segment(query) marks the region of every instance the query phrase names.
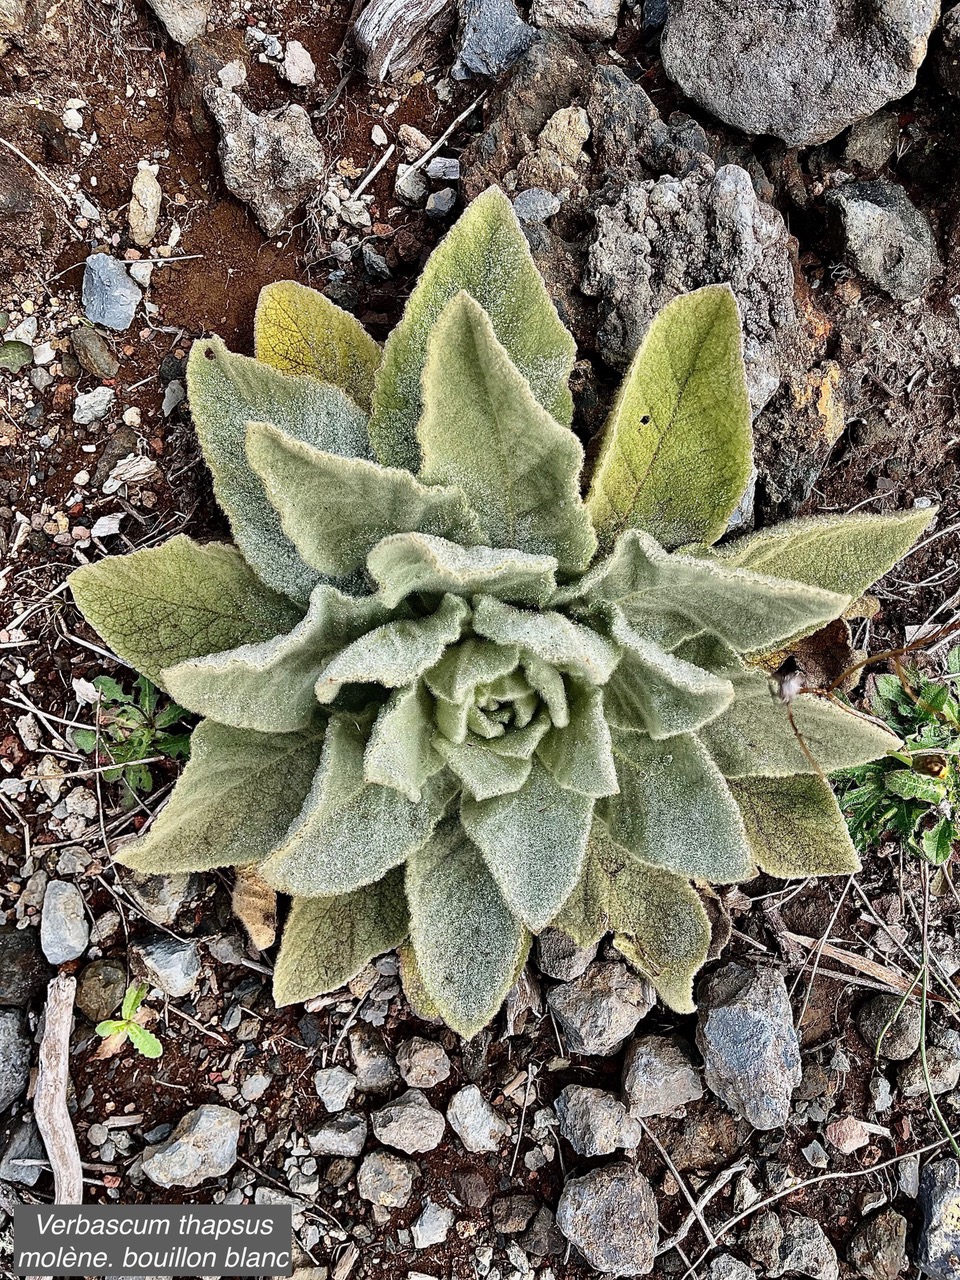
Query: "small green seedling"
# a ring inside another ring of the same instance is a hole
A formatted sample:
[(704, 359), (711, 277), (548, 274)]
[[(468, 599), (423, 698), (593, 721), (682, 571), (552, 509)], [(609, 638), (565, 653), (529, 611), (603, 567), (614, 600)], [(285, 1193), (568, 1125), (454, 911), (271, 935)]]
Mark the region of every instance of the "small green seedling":
[(158, 1037), (144, 1027), (136, 1018), (136, 1014), (143, 1002), (149, 989), (147, 983), (129, 985), (124, 997), (120, 1018), (101, 1021), (95, 1028), (97, 1034), (105, 1039), (109, 1037), (119, 1036), (129, 1040), (138, 1053), (149, 1059), (159, 1058), (163, 1052), (163, 1047)]
[(944, 867), (960, 843), (960, 702), (950, 688), (960, 673), (960, 647), (948, 654), (944, 679), (934, 681), (911, 670), (878, 677), (870, 708), (904, 739), (901, 748), (877, 760), (846, 770), (836, 776), (842, 785), (841, 802), (855, 845), (864, 853), (892, 834), (906, 849), (935, 866)]
[(107, 676), (99, 676), (92, 682), (101, 695), (99, 724), (100, 732), (84, 729), (75, 730), (74, 739), (78, 748), (88, 755), (97, 752), (115, 766), (105, 770), (104, 778), (111, 782), (123, 780), (134, 794), (150, 794), (154, 781), (148, 763), (160, 757), (173, 761), (189, 757), (190, 734), (183, 721), (190, 713), (173, 701), (161, 706), (161, 691), (143, 675), (137, 679), (131, 692), (125, 691), (117, 681)]

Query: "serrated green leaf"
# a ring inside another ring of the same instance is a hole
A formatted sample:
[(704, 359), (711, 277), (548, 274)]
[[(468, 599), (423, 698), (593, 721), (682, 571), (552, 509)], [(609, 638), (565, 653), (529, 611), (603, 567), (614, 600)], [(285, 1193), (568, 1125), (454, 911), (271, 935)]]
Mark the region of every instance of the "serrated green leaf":
[(74, 598), (84, 616), (114, 652), (163, 689), (162, 670), (181, 661), (247, 643), (255, 643), (295, 626), (303, 611), (262, 583), (235, 548), (219, 543), (198, 544), (184, 535), (177, 535), (159, 546), (101, 560), (73, 571), (69, 579)]
[(376, 596), (350, 596), (323, 582), (314, 588), (306, 616), (290, 631), (265, 640), (191, 659), (164, 669), (163, 677), (174, 697), (189, 710), (235, 727), (270, 733), (284, 733), (306, 728), (318, 711), (314, 685), (333, 657), (390, 615)]
[(407, 860), (406, 889), (410, 913), (410, 933), (424, 989), (446, 1023), (465, 1039), (470, 1039), (492, 1019), (514, 982), (515, 974), (530, 942), (527, 933), (508, 907), (479, 850), (470, 841), (455, 817), (438, 826), (431, 839)]
[(263, 879), (277, 890), (298, 897), (327, 897), (344, 894), (380, 879), (428, 840), (452, 791), (450, 780), (438, 774), (424, 786), (422, 799), (416, 805), (394, 788), (368, 783), (364, 776), (365, 733), (354, 718), (339, 714), (330, 720), (316, 777), (299, 815), (259, 869)]
[(255, 358), (286, 374), (306, 374), (340, 388), (361, 408), (369, 412), (375, 374), (383, 356), (380, 347), (351, 314), (339, 307), (323, 294), (291, 280), (273, 282), (261, 289), (254, 318)]
[(688, 734), (656, 742), (645, 734), (616, 729), (611, 733), (621, 793), (604, 802), (604, 815), (611, 837), (631, 854), (650, 865), (662, 867), (684, 876), (724, 885), (752, 877), (754, 870), (742, 818), (723, 776), (697, 737)]
[(944, 799), (946, 792), (945, 780), (908, 768), (896, 770), (891, 770), (885, 774), (883, 779), (886, 790), (904, 799), (920, 801), (931, 804), (937, 804)]
[(895, 750), (901, 741), (876, 723), (815, 695), (800, 694), (789, 704), (797, 730), (816, 766), (809, 759), (791, 725), (787, 706), (772, 694), (767, 676), (746, 671), (730, 675), (735, 689), (735, 700), (727, 710), (700, 730), (700, 739), (726, 777), (760, 776), (783, 777), (798, 774), (827, 773), (865, 763)]
[(746, 386), (740, 321), (736, 301), (728, 285), (713, 285), (675, 298), (655, 316), (628, 370), (603, 433), (603, 443), (586, 501), (602, 545), (608, 549), (627, 528), (641, 528), (670, 548), (690, 542), (712, 543), (723, 534), (748, 482), (752, 465), (751, 411)]
[(898, 562), (928, 526), (936, 514), (936, 508), (906, 510), (889, 515), (857, 513), (850, 515), (824, 515), (787, 521), (723, 545), (711, 553), (727, 565), (804, 583), (856, 599)]
[(505, 755), (493, 749), (503, 742), (503, 738), (487, 741), (469, 732), (461, 743), (456, 743), (438, 735), (436, 749), (453, 772), (461, 781), (467, 794), (477, 800), (485, 800), (515, 792), (525, 784), (530, 774), (532, 763), (529, 757)]
[[(610, 557), (593, 568), (569, 594), (575, 591), (587, 602), (608, 602), (618, 605), (635, 630), (665, 647), (670, 647), (670, 638), (663, 636), (663, 616), (681, 615), (692, 623), (686, 633), (672, 637), (675, 645), (704, 629), (718, 635), (740, 653), (762, 649), (805, 628), (818, 626), (841, 615), (850, 599), (815, 587), (736, 568), (728, 568), (714, 558), (701, 558), (666, 552), (649, 534), (633, 529), (622, 536)], [(650, 634), (648, 624), (652, 621), (657, 629)]]
[(845, 821), (829, 784), (816, 775), (780, 778), (749, 777), (730, 780), (730, 788), (743, 816), (753, 856), (763, 872), (782, 878), (851, 874), (861, 868)]
[(195, 341), (188, 360), (187, 377), (191, 412), (204, 456), (212, 473), (216, 498), (228, 517), (233, 535), (248, 562), (266, 584), (298, 601), (305, 602), (320, 575), (304, 563), (282, 529), (279, 515), (267, 499), (261, 482), (248, 463), (244, 446), (248, 422), (270, 422), (287, 434), (326, 451), (348, 457), (371, 457), (365, 415), (343, 392), (312, 377), (284, 375), (262, 362), (229, 352), (217, 337)]
[(489, 317), (467, 293), (459, 293), (448, 303), (430, 335), (423, 377), (423, 413), (416, 431), (423, 458), (421, 477), (425, 483), (455, 486), (464, 492), (483, 529), (482, 540), (496, 546), (556, 557), (563, 574), (585, 570), (596, 550), (596, 539), (578, 488), (584, 453), (574, 434), (544, 410), (496, 336)]
[(936, 866), (942, 866), (948, 861), (953, 851), (954, 845), (957, 839), (957, 833), (952, 822), (945, 818), (941, 818), (934, 827), (923, 832), (921, 840), (922, 851), (927, 860)]
[(115, 860), (138, 871), (153, 874), (211, 870), (223, 866), (239, 866), (262, 861), (282, 837), (301, 808), (319, 764), (323, 737), (322, 730), (290, 734), (259, 734), (204, 721), (193, 732), (191, 756), (169, 800), (144, 837), (114, 856)]
[(391, 621), (381, 625), (347, 646), (323, 666), (315, 686), (316, 698), (324, 704), (334, 701), (344, 683), (377, 683), (388, 689), (400, 687), (410, 683), (438, 662), (447, 647), (458, 639), (471, 610), (461, 598), (447, 594), (434, 613), (421, 619)]
[(536, 400), (561, 423), (568, 426), (572, 417), (572, 398), (567, 384), (575, 359), (575, 342), (563, 325), (542, 281), (509, 200), (495, 187), (475, 199), (432, 254), (406, 306), (403, 317), (386, 342), (382, 364), (376, 374), (370, 435), (380, 461), (416, 472), (421, 464), (416, 429), (421, 412), (421, 379), (429, 334), (447, 303), (463, 289), (489, 314), (495, 332), (533, 391)]
[(126, 1019), (120, 1020), (108, 1019), (100, 1022), (96, 1025), (95, 1030), (96, 1034), (104, 1038), (120, 1034), (127, 1035), (130, 1023)]
[(537, 757), (560, 787), (594, 799), (617, 793), (618, 785), (608, 725), (604, 712), (604, 696), (600, 689), (573, 685), (570, 703), (568, 724), (561, 727), (551, 727), (538, 748)]
[(484, 592), (502, 599), (524, 604), (544, 604), (555, 590), (556, 558), (476, 545), (467, 547), (427, 533), (401, 533), (383, 539), (370, 553), (366, 563), (385, 603), (391, 607), (413, 593), (441, 594), (445, 592), (466, 596)]
[(422, 680), (395, 691), (378, 715), (366, 747), (364, 758), (364, 775), (366, 780), (401, 792), (413, 803), (421, 802), (423, 785), (444, 765), (443, 757), (433, 748), (432, 741), (435, 732), (432, 700)]
[(519, 609), (488, 596), (481, 596), (475, 602), (473, 624), (476, 633), (504, 646), (515, 646), (528, 650), (550, 666), (572, 673), (585, 682), (600, 685), (608, 680), (619, 659), (618, 649), (594, 631), (554, 611), (532, 612)]
[(483, 854), (484, 859), (511, 911), (534, 931), (544, 928), (559, 910), (579, 878), (594, 805), (594, 799), (563, 789), (543, 766), (536, 762), (525, 785), (517, 792), (482, 801), (463, 796), (460, 815), (466, 833)]
[(554, 924), (582, 947), (592, 945), (610, 930), (615, 934), (614, 943), (633, 965), (645, 972), (667, 1006), (679, 1013), (694, 1012), (692, 989), (694, 976), (706, 960), (712, 932), (701, 899), (685, 878), (638, 861), (614, 842), (601, 822), (593, 826), (582, 876)]
[(622, 728), (643, 730), (655, 741), (694, 731), (720, 714), (733, 701), (734, 691), (731, 682), (664, 650), (635, 631), (617, 609), (611, 613), (610, 635), (622, 648), (621, 660), (604, 690), (604, 708), (609, 724)]
[(304, 561), (322, 574), (345, 577), (364, 567), (368, 553), (387, 535), (410, 531), (451, 537), (468, 544), (477, 541), (479, 527), (461, 491), (446, 487), (421, 485), (409, 472), (384, 467), (362, 458), (344, 458), (289, 436), (268, 423), (249, 423), (245, 448), (252, 467), (263, 483), (268, 499), (279, 514), (284, 533), (296, 547)]
[(134, 1048), (144, 1057), (151, 1059), (156, 1059), (162, 1056), (163, 1046), (158, 1037), (145, 1028), (134, 1022), (130, 1022), (126, 1028), (129, 1039)]
[(409, 927), (402, 872), (394, 870), (378, 882), (342, 896), (319, 898), (294, 898), (283, 934), (273, 977), (274, 999), (278, 1007), (301, 1002), (337, 989), (347, 983), (375, 957), (400, 945), (407, 935)]
[(149, 987), (147, 983), (130, 984), (125, 993), (121, 1008), (121, 1017), (125, 1020), (131, 1019), (146, 997)]

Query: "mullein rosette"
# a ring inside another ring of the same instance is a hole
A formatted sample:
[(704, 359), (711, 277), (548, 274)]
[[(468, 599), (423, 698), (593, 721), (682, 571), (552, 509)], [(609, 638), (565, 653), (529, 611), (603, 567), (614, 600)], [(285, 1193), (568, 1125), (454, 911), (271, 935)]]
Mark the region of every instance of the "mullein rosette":
[(677, 298), (655, 318), (616, 396), (585, 500), (582, 496), (583, 449), (571, 429), (574, 343), (549, 298), (508, 200), (495, 188), (476, 199), (435, 251), (384, 349), (323, 295), (288, 281), (266, 287), (257, 306), (254, 359), (230, 353), (216, 337), (195, 342), (187, 371), (192, 415), (235, 546), (185, 538), (76, 569), (70, 581), (79, 608), (112, 649), (203, 720), (194, 732), (191, 761), (148, 833), (118, 859), (141, 871), (160, 873), (255, 865), (264, 881), (293, 898), (274, 974), (277, 1003), (298, 1002), (346, 983), (374, 956), (399, 946), (404, 983), (416, 1007), (470, 1037), (493, 1017), (526, 958), (532, 935), (551, 923), (585, 946), (606, 933), (676, 1011), (692, 1009), (692, 981), (711, 943), (700, 887), (741, 881), (761, 870), (783, 877), (849, 872), (859, 865), (825, 773), (883, 756), (898, 740), (872, 721), (808, 693), (791, 703), (802, 746), (757, 657), (837, 618), (906, 551), (931, 518), (930, 510), (799, 520), (718, 545), (752, 472), (752, 438), (736, 300), (722, 285)]

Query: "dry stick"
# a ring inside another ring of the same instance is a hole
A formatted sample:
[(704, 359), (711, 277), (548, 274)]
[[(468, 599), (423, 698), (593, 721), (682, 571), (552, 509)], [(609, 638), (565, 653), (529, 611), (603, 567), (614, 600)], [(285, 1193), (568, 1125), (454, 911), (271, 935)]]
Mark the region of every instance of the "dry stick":
[(410, 165), (408, 173), (415, 172), (428, 162), (439, 150), (444, 143), (462, 122), (466, 120), (469, 116), (483, 101), (486, 96), (486, 91), (480, 95), (450, 124), (433, 145)]
[(656, 1148), (702, 1229), (711, 1246), (716, 1246), (717, 1242), (703, 1214), (702, 1208), (695, 1199), (686, 1184), (667, 1151), (643, 1120), (638, 1118), (638, 1123), (643, 1132)]
[(395, 144), (391, 144), (375, 165), (362, 180), (349, 197), (350, 200), (356, 200), (385, 166), (396, 149)]
[(82, 1204), (82, 1172), (77, 1140), (67, 1105), (67, 1092), (69, 1081), (69, 1040), (71, 1031), (77, 979), (65, 974), (59, 974), (49, 983), (45, 1013), (45, 1026), (39, 1054), (39, 1071), (34, 1106), (35, 1118), (54, 1172), (55, 1204)]

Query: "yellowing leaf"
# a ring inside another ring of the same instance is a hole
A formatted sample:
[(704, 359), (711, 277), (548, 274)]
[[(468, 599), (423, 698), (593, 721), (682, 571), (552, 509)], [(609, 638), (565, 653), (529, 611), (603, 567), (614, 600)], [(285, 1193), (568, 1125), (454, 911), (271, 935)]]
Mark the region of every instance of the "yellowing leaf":
[(255, 355), (257, 359), (286, 374), (307, 374), (338, 387), (365, 411), (369, 411), (374, 379), (382, 354), (379, 346), (354, 317), (317, 291), (290, 280), (270, 283), (260, 291), (254, 322)]
[(463, 289), (488, 313), (495, 333), (531, 389), (535, 398), (560, 424), (569, 425), (572, 415), (572, 398), (567, 384), (575, 358), (575, 345), (547, 293), (509, 199), (492, 187), (473, 202), (433, 252), (407, 304), (403, 317), (388, 339), (376, 378), (369, 436), (382, 463), (418, 472), (421, 460), (415, 429), (421, 412), (421, 381), (428, 336), (447, 303)]
[(728, 286), (711, 286), (673, 299), (654, 319), (629, 368), (603, 432), (603, 442), (587, 501), (602, 547), (610, 548), (622, 532), (631, 527), (645, 530), (669, 548), (692, 542), (712, 543), (723, 534), (750, 478), (752, 462), (751, 412), (745, 382), (739, 315), (734, 297)]
[(860, 862), (850, 838), (848, 828), (830, 785), (816, 774), (783, 778), (748, 777), (730, 780), (730, 788), (743, 816), (753, 855), (762, 871), (781, 878), (850, 874), (860, 870)]
[(277, 892), (261, 878), (255, 866), (242, 866), (237, 869), (231, 905), (234, 914), (242, 923), (256, 950), (263, 951), (272, 946), (276, 939), (277, 929)]

